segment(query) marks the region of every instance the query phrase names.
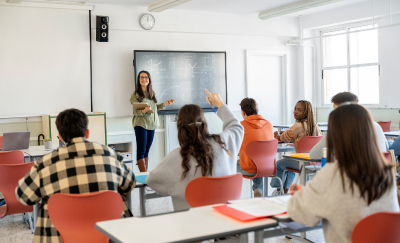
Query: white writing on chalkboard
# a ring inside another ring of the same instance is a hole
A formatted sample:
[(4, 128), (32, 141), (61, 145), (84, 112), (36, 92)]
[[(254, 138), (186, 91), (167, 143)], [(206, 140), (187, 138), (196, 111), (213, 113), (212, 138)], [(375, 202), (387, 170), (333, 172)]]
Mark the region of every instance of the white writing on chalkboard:
[(174, 104), (165, 108), (172, 110), (178, 109), (186, 104), (196, 104), (203, 108), (211, 108), (206, 101), (206, 94), (204, 91), (205, 88), (212, 92), (218, 92), (225, 101), (227, 96), (226, 91), (226, 80), (225, 53), (195, 52), (197, 53), (183, 52), (159, 52), (135, 51), (136, 71), (136, 76), (141, 70), (145, 70), (151, 73), (153, 88), (156, 93), (159, 103), (169, 99), (176, 99)]

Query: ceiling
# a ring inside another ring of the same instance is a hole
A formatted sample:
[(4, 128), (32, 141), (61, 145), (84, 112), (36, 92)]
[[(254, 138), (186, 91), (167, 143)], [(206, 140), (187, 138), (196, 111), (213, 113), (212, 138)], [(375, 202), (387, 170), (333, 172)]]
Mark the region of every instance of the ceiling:
[[(225, 13), (248, 14), (257, 14), (261, 11), (273, 8), (292, 3), (302, 1), (300, 0), (193, 0), (191, 1), (174, 8), (176, 9), (191, 10), (196, 11), (219, 12)], [(141, 7), (148, 7), (152, 3), (156, 2), (158, 0), (41, 0), (48, 2), (56, 1), (59, 2), (85, 2), (89, 4), (114, 4), (129, 5)], [(297, 16), (334, 8), (352, 4), (364, 1), (372, 1), (370, 0), (344, 0), (339, 2), (303, 11), (291, 14), (288, 16)]]

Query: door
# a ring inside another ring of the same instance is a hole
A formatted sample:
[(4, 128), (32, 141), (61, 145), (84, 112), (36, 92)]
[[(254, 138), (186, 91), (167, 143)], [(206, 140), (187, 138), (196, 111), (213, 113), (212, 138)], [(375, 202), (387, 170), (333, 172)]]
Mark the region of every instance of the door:
[(287, 123), (286, 118), (286, 54), (272, 54), (254, 51), (247, 51), (247, 93), (249, 98), (255, 99), (258, 104), (259, 110), (259, 114), (272, 123), (272, 125), (281, 125)]

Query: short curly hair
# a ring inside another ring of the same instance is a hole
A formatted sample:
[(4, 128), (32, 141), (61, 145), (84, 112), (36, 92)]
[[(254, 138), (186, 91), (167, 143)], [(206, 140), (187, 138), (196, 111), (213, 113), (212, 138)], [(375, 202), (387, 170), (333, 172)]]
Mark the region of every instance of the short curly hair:
[(331, 102), (337, 105), (340, 105), (348, 102), (351, 103), (357, 103), (359, 102), (358, 97), (354, 94), (350, 92), (341, 92), (332, 97)]
[(68, 109), (63, 111), (57, 116), (56, 121), (56, 125), (59, 132), (63, 139), (65, 143), (70, 143), (73, 138), (80, 137), (84, 137), (88, 126), (88, 119), (87, 115), (83, 112), (77, 109)]

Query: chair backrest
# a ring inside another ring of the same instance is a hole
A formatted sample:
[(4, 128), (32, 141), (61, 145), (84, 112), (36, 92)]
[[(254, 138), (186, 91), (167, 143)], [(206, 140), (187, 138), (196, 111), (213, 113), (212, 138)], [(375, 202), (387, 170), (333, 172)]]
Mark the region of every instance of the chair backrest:
[(379, 242), (392, 243), (399, 242), (400, 236), (400, 213), (386, 212), (380, 212), (368, 216), (359, 221), (354, 228), (351, 237), (352, 243), (374, 243)]
[(314, 146), (318, 143), (320, 142), (320, 140), (325, 136), (307, 136), (300, 139), (297, 144), (297, 151), (300, 153), (309, 153)]
[(228, 200), (233, 200), (240, 199), (242, 187), (242, 181), (243, 179), (242, 174), (238, 173), (233, 175), (218, 177), (200, 177), (196, 178), (189, 182), (186, 188), (185, 192), (185, 196), (188, 203), (191, 207), (197, 207), (221, 203), (227, 203)]
[(5, 210), (0, 210), (0, 217), (7, 215), (23, 213), (28, 212), (33, 212), (33, 206), (26, 206), (20, 203), (17, 199), (15, 194), (15, 190), (18, 184), (18, 181), (24, 177), (30, 170), (34, 163), (33, 161), (29, 163), (21, 164), (0, 164), (0, 190), (4, 197), (6, 204)]
[(378, 121), (377, 123), (380, 125), (384, 133), (385, 132), (389, 132), (390, 130), (391, 121)]
[(97, 242), (104, 243), (108, 243), (109, 239), (95, 228), (95, 222), (117, 219), (121, 218), (123, 207), (122, 197), (117, 193), (113, 191), (104, 191), (87, 194), (70, 194), (56, 193), (49, 198), (48, 205), (48, 212), (51, 221), (60, 234), (63, 243), (82, 242), (93, 243)]
[(262, 141), (253, 141), (249, 143), (246, 147), (246, 154), (253, 162), (257, 168), (257, 172), (256, 177), (266, 177), (276, 175), (276, 163), (275, 163), (278, 145), (278, 139), (272, 139), (274, 140)]
[(24, 154), (23, 152), (18, 150), (13, 150), (15, 151), (8, 151), (0, 152), (0, 165), (3, 164), (23, 164), (24, 162)]
[(384, 157), (385, 157), (390, 164), (392, 164), (392, 157), (390, 152), (383, 152)]

